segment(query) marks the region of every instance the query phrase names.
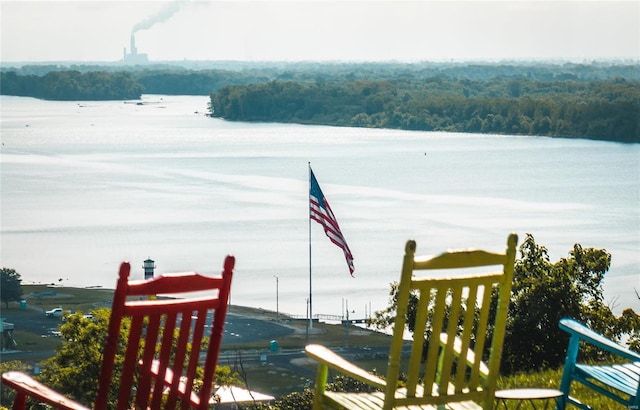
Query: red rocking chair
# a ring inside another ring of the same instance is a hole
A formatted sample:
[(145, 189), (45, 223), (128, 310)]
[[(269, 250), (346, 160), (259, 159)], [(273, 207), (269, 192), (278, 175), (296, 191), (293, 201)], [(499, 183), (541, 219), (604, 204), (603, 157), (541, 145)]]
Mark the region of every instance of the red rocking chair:
[[(211, 277), (192, 272), (162, 275), (150, 280), (129, 281), (130, 265), (127, 261), (121, 264), (104, 351), (98, 389), (94, 405), (95, 410), (114, 406), (118, 409), (175, 408), (179, 402), (181, 408), (208, 409), (223, 332), (235, 259), (228, 255), (224, 262), (224, 269), (221, 276)], [(7, 372), (2, 375), (2, 382), (16, 391), (13, 409), (25, 409), (27, 396), (59, 409), (87, 409), (82, 405), (69, 399), (20, 372)], [(114, 364), (119, 342), (127, 344), (121, 373), (114, 374)], [(193, 391), (196, 369), (204, 357), (202, 380), (202, 385), (198, 392)], [(130, 319), (129, 333), (126, 341), (118, 340), (124, 317)], [(161, 295), (174, 295), (180, 298), (156, 298)], [(111, 392), (117, 392), (117, 397), (109, 397)]]

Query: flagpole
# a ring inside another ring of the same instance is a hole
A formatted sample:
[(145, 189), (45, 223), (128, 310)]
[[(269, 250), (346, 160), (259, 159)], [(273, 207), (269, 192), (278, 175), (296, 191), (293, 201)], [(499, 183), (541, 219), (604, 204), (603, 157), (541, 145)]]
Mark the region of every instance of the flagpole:
[[(309, 216), (309, 298), (308, 302), (309, 306), (309, 328), (312, 329), (312, 260), (311, 237), (311, 213)], [(309, 205), (311, 197), (310, 195), (311, 189), (311, 173), (310, 162), (308, 162), (308, 170), (309, 192)]]

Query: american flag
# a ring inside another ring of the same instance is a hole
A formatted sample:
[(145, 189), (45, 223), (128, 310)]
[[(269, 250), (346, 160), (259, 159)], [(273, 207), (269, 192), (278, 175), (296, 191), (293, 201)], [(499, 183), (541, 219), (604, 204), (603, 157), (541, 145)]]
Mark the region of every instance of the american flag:
[(353, 257), (344, 237), (340, 229), (337, 221), (318, 183), (312, 170), (310, 168), (310, 218), (322, 225), (327, 236), (332, 242), (343, 250), (350, 273), (353, 277), (354, 268)]

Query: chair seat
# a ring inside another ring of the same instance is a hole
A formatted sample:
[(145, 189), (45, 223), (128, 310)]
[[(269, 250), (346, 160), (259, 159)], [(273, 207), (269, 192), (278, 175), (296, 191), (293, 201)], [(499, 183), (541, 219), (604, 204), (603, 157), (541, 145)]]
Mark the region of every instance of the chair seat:
[(640, 382), (640, 362), (622, 364), (607, 366), (593, 366), (581, 364), (576, 364), (576, 372), (587, 381), (597, 381), (631, 396), (635, 396)]
[[(326, 391), (325, 398), (330, 400), (344, 408), (356, 410), (357, 409), (368, 409), (366, 410), (382, 409), (384, 404), (384, 392), (360, 393), (346, 393)], [(440, 406), (433, 404), (402, 405), (396, 408), (404, 410), (481, 410), (482, 406), (472, 401), (463, 401), (465, 402), (448, 403)]]

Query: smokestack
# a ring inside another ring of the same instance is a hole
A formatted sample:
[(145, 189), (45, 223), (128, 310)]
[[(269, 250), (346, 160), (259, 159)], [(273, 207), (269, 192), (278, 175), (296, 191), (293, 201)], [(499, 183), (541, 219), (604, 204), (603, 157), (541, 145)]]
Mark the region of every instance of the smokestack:
[(126, 46), (124, 49), (124, 56), (123, 60), (125, 64), (145, 64), (148, 62), (148, 58), (147, 54), (143, 53), (138, 53), (135, 42), (135, 36), (133, 32), (130, 37), (130, 45), (131, 49), (129, 54), (127, 54)]

